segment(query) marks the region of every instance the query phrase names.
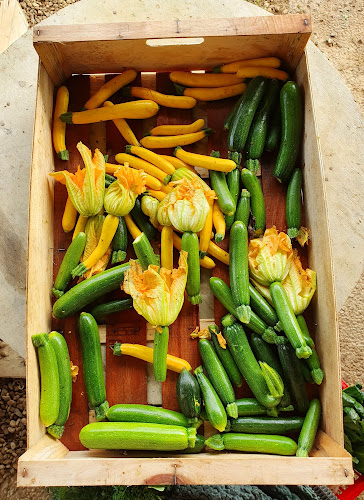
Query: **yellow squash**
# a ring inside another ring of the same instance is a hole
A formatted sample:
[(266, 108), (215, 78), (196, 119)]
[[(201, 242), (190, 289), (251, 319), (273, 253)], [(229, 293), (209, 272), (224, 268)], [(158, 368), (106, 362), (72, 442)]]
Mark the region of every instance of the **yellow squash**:
[(237, 75), (242, 78), (253, 78), (259, 76), (272, 79), (276, 79), (284, 81), (288, 80), (289, 74), (281, 70), (269, 67), (265, 67), (261, 66), (262, 67), (255, 66), (249, 67), (248, 66), (244, 67), (238, 68)]
[(128, 163), (130, 167), (142, 170), (146, 173), (154, 177), (164, 184), (168, 183), (170, 179), (170, 175), (168, 175), (163, 171), (159, 168), (152, 164), (138, 157), (125, 153), (120, 153), (115, 156), (115, 160), (119, 163), (124, 164), (124, 161)]
[(212, 133), (212, 129), (205, 129), (198, 132), (188, 134), (169, 136), (147, 136), (141, 139), (141, 144), (146, 148), (154, 149), (165, 148), (170, 148), (178, 146), (182, 146), (192, 144), (197, 142), (208, 136)]
[(137, 73), (134, 69), (129, 69), (118, 75), (109, 81), (105, 84), (88, 100), (84, 106), (85, 109), (89, 110), (97, 108), (103, 104), (106, 100), (121, 88), (126, 85), (133, 81), (137, 77)]
[(137, 146), (132, 146), (128, 145), (126, 148), (126, 153), (130, 153), (136, 155), (154, 165), (169, 175), (173, 175), (175, 171), (174, 167), (168, 160), (164, 158), (160, 155), (143, 147)]
[[(124, 118), (120, 118), (118, 119), (113, 120), (113, 122), (121, 134), (127, 142), (129, 144), (136, 145), (134, 146), (139, 146), (139, 142), (136, 137), (132, 130)], [(114, 104), (109, 101), (104, 102), (104, 106), (109, 107), (114, 106)]]
[(62, 219), (62, 227), (63, 229), (66, 233), (71, 231), (74, 227), (76, 222), (77, 214), (78, 213), (73, 204), (70, 198), (68, 196), (66, 203)]
[(153, 128), (149, 133), (153, 136), (162, 136), (179, 135), (192, 133), (201, 130), (205, 123), (203, 119), (198, 119), (191, 124), (185, 125), (184, 124), (178, 125), (161, 125)]
[(149, 189), (148, 190), (148, 194), (153, 197), (157, 199), (158, 201), (162, 201), (167, 195), (167, 194), (160, 190), (160, 191)]
[(187, 152), (180, 147), (177, 147), (174, 153), (176, 157), (189, 164), (194, 166), (218, 171), (229, 172), (236, 168), (236, 163), (232, 160), (212, 157), (210, 156)]
[(146, 88), (140, 87), (131, 87), (130, 92), (131, 96), (136, 97), (143, 99), (147, 99), (153, 101), (158, 104), (166, 107), (184, 109), (189, 109), (193, 108), (196, 104), (196, 100), (189, 97), (170, 95), (163, 94), (154, 90)]
[(74, 239), (80, 232), (84, 232), (88, 218), (81, 215), (79, 215), (75, 228), (73, 234), (72, 239)]
[(131, 214), (128, 214), (124, 216), (124, 218), (127, 228), (131, 235), (133, 239), (135, 239), (142, 234), (142, 233), (135, 223), (134, 222), (130, 215)]
[(212, 256), (224, 263), (224, 264), (229, 265), (229, 253), (224, 250), (210, 240), (208, 247), (208, 253)]
[(69, 98), (69, 94), (68, 90), (65, 86), (61, 86), (58, 90), (56, 100), (53, 118), (53, 142), (54, 148), (59, 158), (63, 160), (69, 160), (69, 154), (65, 143), (66, 123), (60, 120), (60, 116), (68, 111)]
[(78, 112), (63, 113), (60, 117), (65, 123), (82, 124), (86, 124), (99, 122), (118, 119), (120, 118), (137, 119), (142, 119), (149, 118), (157, 114), (159, 107), (154, 101), (148, 100), (142, 100), (140, 101), (135, 101), (118, 104), (111, 107), (105, 107)]
[(213, 88), (186, 88), (182, 95), (194, 97), (197, 101), (214, 101), (223, 99), (242, 94), (246, 88), (246, 84), (240, 82), (239, 84), (228, 86)]
[(204, 73), (194, 73), (179, 71), (175, 71), (170, 73), (170, 79), (175, 83), (188, 87), (219, 87), (233, 85), (237, 84), (242, 83), (243, 79), (235, 75), (226, 74)]
[(189, 165), (180, 159), (173, 156), (163, 155), (159, 155), (161, 156), (169, 161), (176, 169), (181, 168), (187, 168), (196, 173), (196, 172), (193, 166)]
[(205, 257), (210, 242), (213, 222), (212, 221), (213, 210), (214, 200), (212, 199), (210, 200), (209, 201), (209, 212), (206, 218), (205, 224), (199, 235), (199, 243), (200, 257)]
[(213, 224), (215, 228), (216, 232), (215, 237), (215, 241), (218, 242), (223, 240), (225, 236), (226, 228), (226, 224), (224, 216), (217, 202), (217, 200), (215, 200), (213, 207)]
[(226, 64), (216, 68), (215, 71), (223, 73), (236, 73), (241, 67), (250, 66), (268, 67), (275, 68), (279, 68), (281, 64), (280, 58), (272, 57), (266, 57), (264, 58), (248, 59)]

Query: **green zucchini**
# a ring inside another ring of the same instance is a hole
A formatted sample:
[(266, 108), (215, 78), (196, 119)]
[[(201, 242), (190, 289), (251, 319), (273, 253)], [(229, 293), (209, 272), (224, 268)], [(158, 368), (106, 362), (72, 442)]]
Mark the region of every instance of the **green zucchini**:
[(67, 250), (65, 254), (59, 269), (54, 285), (52, 289), (52, 293), (59, 299), (64, 293), (69, 283), (72, 279), (72, 270), (77, 266), (79, 262), (85, 247), (86, 241), (86, 235), (84, 232), (80, 232), (72, 241)]
[(225, 130), (229, 130), (235, 118), (238, 109), (239, 109), (241, 102), (242, 104), (244, 94), (242, 94), (238, 100), (236, 102), (231, 111), (227, 117), (224, 122), (224, 128)]
[(314, 441), (317, 431), (321, 413), (321, 402), (317, 399), (313, 399), (310, 403), (309, 408), (306, 414), (302, 428), (301, 432), (298, 439), (298, 448), (295, 456), (302, 457), (307, 457), (313, 445)]
[(200, 269), (199, 246), (199, 241), (197, 235), (192, 232), (188, 231), (183, 233), (182, 237), (181, 248), (188, 253), (187, 261), (188, 269), (188, 273), (186, 286), (187, 298), (193, 305), (200, 304), (202, 300), (200, 292)]
[(141, 208), (141, 202), (139, 198), (136, 198), (134, 206), (130, 213), (134, 221), (140, 230), (145, 234), (147, 238), (151, 241), (155, 240), (157, 235), (157, 231), (155, 227), (151, 223), (149, 219), (143, 212)]
[(241, 417), (230, 421), (231, 425), (231, 431), (234, 432), (256, 434), (274, 434), (285, 435), (294, 432), (299, 431), (302, 427), (304, 421), (303, 417), (273, 417), (249, 416), (247, 417)]
[(143, 269), (143, 270), (147, 270), (149, 265), (153, 265), (158, 266), (159, 264), (158, 259), (157, 259), (153, 249), (148, 238), (143, 231), (139, 236), (137, 236), (133, 242), (133, 246), (134, 250), (139, 262)]
[(299, 362), (300, 369), (303, 377), (306, 383), (312, 384), (313, 383), (313, 379), (309, 368), (307, 364), (306, 363), (307, 360), (303, 359), (300, 359)]
[(240, 221), (244, 223), (247, 228), (248, 226), (250, 214), (250, 200), (251, 196), (249, 191), (246, 189), (242, 189), (239, 200), (237, 206), (234, 220), (236, 221)]
[(265, 150), (269, 152), (273, 152), (278, 146), (280, 141), (281, 129), (281, 113), (279, 100), (278, 99), (274, 109), (272, 112), (272, 116), (270, 121), (268, 125), (268, 129), (265, 144)]
[(308, 329), (307, 324), (303, 315), (299, 315), (296, 317), (302, 334), (305, 339), (307, 345), (312, 348), (315, 346), (314, 342), (309, 333)]
[(70, 409), (72, 398), (72, 385), (71, 364), (67, 344), (63, 336), (59, 332), (52, 331), (49, 335), (49, 341), (53, 347), (56, 355), (58, 369), (60, 398), (58, 417), (54, 423), (47, 428), (47, 432), (54, 437), (58, 439), (62, 436), (64, 430), (64, 426), (69, 416)]
[(278, 80), (272, 78), (267, 85), (267, 90), (260, 103), (251, 126), (249, 134), (250, 138), (250, 143), (246, 144), (246, 148), (248, 152), (247, 158), (255, 159), (259, 159), (262, 155), (266, 139), (268, 127), (268, 123), (272, 112), (273, 107), (278, 98), (280, 89), (280, 84)]
[(298, 414), (303, 414), (306, 412), (309, 405), (305, 384), (299, 364), (299, 360), (296, 356), (293, 348), (285, 337), (281, 336), (276, 341), (278, 350), (279, 358), (290, 395), (291, 396), (293, 405)]
[(275, 282), (270, 285), (270, 292), (274, 306), (276, 310), (279, 320), (284, 332), (294, 349), (298, 358), (303, 358), (307, 359), (311, 356), (312, 352), (311, 348), (307, 345), (304, 337), (302, 333), (285, 290), (280, 282)]
[(115, 177), (106, 173), (105, 174), (105, 188), (108, 188), (111, 184), (117, 180)]
[(41, 385), (40, 392), (40, 417), (43, 424), (47, 427), (55, 423), (59, 415), (60, 401), (60, 397), (59, 378), (57, 358), (53, 347), (46, 333), (42, 333), (33, 335), (32, 336), (32, 341), (34, 346), (37, 347), (40, 372)]
[[(236, 310), (231, 291), (227, 284), (220, 278), (216, 277), (211, 277), (209, 281), (210, 287), (214, 295), (225, 308), (234, 316), (238, 318), (238, 314)], [(264, 340), (270, 343), (274, 343), (277, 335), (275, 331), (261, 320), (254, 312), (251, 312), (249, 323), (246, 325), (250, 330), (263, 336)]]
[[(237, 207), (240, 190), (240, 172), (239, 167), (237, 167), (227, 174), (227, 182), (228, 188), (234, 202), (234, 213)], [(226, 230), (229, 230), (233, 223), (235, 218), (234, 214), (225, 216)], [(230, 153), (229, 158), (232, 159), (231, 154)]]
[(259, 76), (250, 81), (237, 110), (233, 120), (229, 126), (228, 143), (228, 147), (229, 151), (242, 152), (244, 148), (251, 124), (258, 106), (265, 91), (267, 83), (263, 77)]
[(245, 398), (241, 399), (238, 399), (235, 401), (238, 409), (238, 417), (244, 417), (262, 415), (267, 415), (269, 411), (267, 407), (259, 403), (258, 399), (252, 398)]
[(169, 341), (169, 326), (161, 326), (161, 331), (158, 329), (155, 330), (153, 348), (153, 369), (155, 380), (160, 382), (164, 382), (166, 378), (167, 366), (168, 343)]
[(87, 305), (104, 295), (114, 290), (118, 289), (123, 281), (125, 271), (130, 268), (129, 262), (112, 268), (95, 275), (79, 283), (73, 287), (58, 299), (53, 306), (53, 314), (55, 318), (60, 319), (65, 318), (74, 314), (82, 309)]
[(235, 212), (235, 203), (231, 194), (228, 187), (226, 180), (226, 176), (224, 172), (210, 170), (211, 187), (215, 192), (218, 198), (217, 199), (218, 204), (222, 212), (226, 215), (233, 215)]
[(80, 441), (85, 448), (94, 449), (110, 449), (141, 450), (168, 451), (183, 450), (189, 447), (194, 447), (196, 439), (196, 429), (179, 426), (153, 423), (131, 422), (98, 422), (89, 424), (82, 428), (79, 437)]
[(249, 287), (248, 251), (248, 235), (247, 228), (242, 221), (235, 221), (231, 228), (230, 235), (230, 241), (229, 254), (230, 256), (229, 271), (231, 291), (236, 310), (239, 320), (245, 323), (249, 323), (251, 314)]
[(250, 200), (251, 204), (251, 212), (254, 219), (254, 237), (260, 236), (264, 232), (266, 220), (265, 205), (262, 189), (258, 179), (255, 174), (248, 169), (244, 168), (241, 172), (242, 183), (246, 189), (250, 192), (251, 198)]
[(201, 422), (195, 418), (190, 419), (185, 417), (182, 413), (150, 405), (130, 404), (116, 404), (109, 408), (106, 414), (107, 420), (115, 422), (142, 422), (163, 424), (170, 425), (175, 425), (185, 427), (198, 427)]
[(113, 252), (112, 254), (111, 265), (115, 265), (125, 260), (128, 242), (128, 233), (124, 217), (119, 217), (119, 223), (116, 231), (112, 241), (112, 246)]
[(78, 324), (82, 350), (83, 364), (83, 371), (88, 400), (91, 407), (95, 409), (95, 415), (97, 420), (103, 420), (109, 407), (106, 397), (106, 393), (104, 376), (101, 349), (99, 332), (97, 324), (92, 315), (83, 311), (80, 315)]
[(231, 433), (226, 433), (224, 434), (216, 434), (206, 440), (204, 445), (216, 450), (227, 450), (254, 453), (274, 454), (288, 456), (295, 455), (297, 448), (296, 442), (290, 438), (284, 436), (274, 435), (249, 434)]
[(224, 331), (224, 336), (234, 359), (238, 367), (257, 400), (263, 405), (269, 408), (277, 406), (280, 402), (280, 398), (273, 397), (269, 390), (261, 369), (252, 351), (243, 327), (237, 323), (225, 326), (223, 319)]
[(176, 386), (177, 397), (178, 401), (181, 411), (186, 418), (193, 419), (200, 416), (201, 410), (201, 396), (200, 387), (196, 379), (191, 372), (190, 372), (185, 368), (183, 368), (178, 378)]
[(296, 83), (292, 81), (287, 81), (281, 89), (280, 98), (281, 120), (281, 139), (280, 146), (274, 169), (272, 174), (281, 182), (287, 182), (295, 165), (298, 155), (300, 145), (303, 120), (303, 113), (300, 89)]
[(238, 415), (235, 400), (235, 394), (228, 376), (211, 343), (205, 339), (201, 339), (198, 344), (199, 350), (204, 367), (213, 386), (221, 400), (226, 407), (226, 411), (229, 416), (236, 419)]
[(129, 298), (125, 299), (116, 300), (97, 305), (92, 308), (90, 312), (93, 317), (94, 317), (98, 324), (104, 324), (107, 315), (129, 309), (133, 307), (133, 299)]
[(258, 292), (256, 288), (249, 283), (250, 305), (253, 311), (265, 322), (270, 326), (275, 327), (279, 320), (276, 313), (272, 306), (268, 303), (266, 299)]
[(290, 179), (287, 190), (286, 199), (286, 209), (287, 233), (290, 238), (294, 238), (298, 236), (300, 232), (301, 224), (301, 200), (302, 178), (302, 169), (296, 168), (293, 172)]
[(198, 366), (194, 371), (201, 389), (204, 401), (206, 411), (208, 419), (212, 426), (221, 432), (226, 429), (227, 421), (227, 416), (223, 405), (219, 397), (211, 383), (203, 372), (202, 366)]
[(242, 376), (228, 348), (227, 347), (223, 348), (220, 344), (217, 336), (219, 332), (217, 325), (213, 324), (208, 327), (211, 337), (212, 343), (217, 354), (222, 364), (225, 369), (228, 376), (233, 385), (237, 387), (241, 387), (242, 383)]

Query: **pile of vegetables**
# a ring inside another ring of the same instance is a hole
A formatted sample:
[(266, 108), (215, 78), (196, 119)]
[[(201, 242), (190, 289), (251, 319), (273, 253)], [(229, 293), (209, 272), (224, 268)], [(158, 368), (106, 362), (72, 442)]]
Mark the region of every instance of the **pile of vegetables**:
[[(49, 174), (67, 187), (68, 197), (62, 221), (64, 232), (73, 231), (73, 238), (60, 267), (52, 291), (56, 299), (52, 314), (60, 320), (79, 312), (79, 333), (82, 345), (83, 371), (89, 404), (95, 411), (96, 421), (81, 429), (80, 442), (88, 448), (202, 452), (207, 445), (210, 449), (307, 456), (313, 444), (320, 418), (321, 406), (318, 399), (309, 400), (305, 383), (321, 384), (324, 375), (303, 315), (316, 289), (316, 273), (303, 268), (294, 239), (302, 245), (308, 242), (308, 229), (301, 227), (301, 201), (302, 171), (296, 167), (302, 128), (302, 107), (299, 87), (280, 68), (280, 59), (269, 57), (227, 64), (205, 74), (176, 71), (170, 74), (178, 95), (166, 95), (150, 89), (130, 85), (138, 73), (128, 70), (112, 79), (90, 98), (80, 112), (68, 112), (68, 91), (64, 86), (58, 90), (54, 117), (53, 138), (56, 152), (63, 161), (68, 159), (65, 137), (67, 123), (80, 124), (111, 120), (129, 144), (115, 156), (116, 164), (110, 164), (98, 149), (93, 154), (81, 141), (77, 146), (85, 165), (74, 173), (64, 170)], [(169, 369), (180, 373), (176, 389), (181, 413), (145, 405), (119, 404), (109, 408), (105, 387), (97, 322), (102, 323), (108, 315), (131, 307), (155, 328), (154, 348), (133, 344), (114, 344), (114, 355), (129, 355), (153, 363), (155, 380), (164, 382)], [(197, 342), (203, 365), (196, 367), (168, 352), (169, 327), (180, 314), (185, 295), (192, 305), (201, 304), (200, 267), (213, 269), (216, 259), (229, 266), (230, 285), (218, 277), (209, 278), (211, 290), (228, 312), (221, 325), (211, 324), (206, 335)], [(66, 343), (59, 333), (32, 336), (38, 352), (42, 383), (41, 418), (51, 436), (61, 437), (69, 412), (71, 397), (71, 370)], [(148, 118), (157, 114), (160, 106), (187, 109), (194, 107), (198, 101), (217, 100), (233, 96), (240, 96), (226, 120), (228, 158), (222, 158), (218, 151), (212, 151), (210, 156), (191, 152), (183, 148), (213, 133), (201, 119), (186, 125), (164, 125), (155, 127), (139, 142), (126, 120)], [(287, 184), (287, 234), (266, 226), (264, 195), (257, 175), (263, 150), (278, 151), (273, 176)], [(202, 419), (209, 422), (219, 432), (206, 440), (196, 432)], [(236, 399), (234, 388), (242, 385), (244, 379), (255, 398)], [(103, 295), (121, 288), (130, 297), (101, 303)], [(140, 98), (115, 105), (109, 100), (117, 91), (127, 98)], [(195, 167), (208, 169), (210, 184), (199, 176)], [(158, 154), (155, 149), (175, 147), (173, 156)], [(229, 252), (217, 245), (226, 238), (230, 235)], [(130, 236), (135, 257), (126, 261)], [(174, 267), (174, 247), (180, 252), (178, 266)], [(156, 254), (158, 240), (161, 254)]]
[(362, 474), (364, 474), (364, 394), (361, 383), (344, 388), (342, 393), (344, 420), (344, 439), (345, 449), (353, 456), (353, 465), (355, 469)]

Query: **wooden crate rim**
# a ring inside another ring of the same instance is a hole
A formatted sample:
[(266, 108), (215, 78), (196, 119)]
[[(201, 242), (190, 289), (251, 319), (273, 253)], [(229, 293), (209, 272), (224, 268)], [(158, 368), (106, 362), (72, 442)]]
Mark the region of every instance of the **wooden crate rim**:
[(33, 39), (33, 44), (46, 43), (95, 42), (128, 39), (203, 37), (209, 37), (263, 35), (274, 35), (302, 33), (312, 33), (311, 14), (290, 14), (288, 15), (268, 16), (229, 18), (210, 19), (201, 21), (201, 19), (156, 21), (146, 22), (127, 22), (92, 24), (51, 26), (40, 26), (34, 30)]

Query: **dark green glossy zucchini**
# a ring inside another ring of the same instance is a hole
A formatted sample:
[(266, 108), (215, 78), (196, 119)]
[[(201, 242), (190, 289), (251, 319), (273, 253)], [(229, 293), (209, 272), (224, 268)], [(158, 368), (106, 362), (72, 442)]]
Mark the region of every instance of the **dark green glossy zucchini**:
[(231, 228), (230, 235), (230, 239), (229, 256), (230, 254), (229, 268), (230, 286), (233, 299), (239, 319), (244, 323), (249, 323), (251, 314), (250, 304), (249, 281), (248, 256), (248, 235), (247, 228), (244, 223), (240, 221), (235, 221)]
[(125, 299), (116, 300), (97, 305), (92, 308), (90, 312), (97, 322), (99, 324), (104, 324), (107, 315), (122, 311), (133, 307), (133, 299), (129, 298)]
[(317, 399), (313, 399), (310, 403), (307, 413), (305, 417), (303, 425), (298, 441), (298, 447), (297, 451), (296, 456), (303, 457), (307, 457), (313, 445), (316, 434), (317, 431), (321, 413), (321, 402)]
[[(240, 173), (239, 166), (227, 174), (227, 182), (228, 188), (233, 200), (234, 204), (234, 214), (237, 206), (240, 190)], [(225, 217), (226, 229), (229, 230), (234, 221), (235, 217), (233, 213), (232, 215), (226, 215)], [(230, 154), (230, 159), (232, 159), (231, 156)]]
[(239, 200), (237, 206), (234, 220), (236, 221), (240, 221), (244, 223), (247, 228), (248, 226), (250, 214), (250, 200), (251, 196), (249, 191), (246, 189), (242, 189)]
[(142, 232), (145, 233), (146, 237), (151, 241), (155, 239), (157, 235), (157, 231), (155, 227), (151, 223), (149, 219), (143, 212), (141, 208), (141, 202), (139, 198), (136, 198), (134, 206), (130, 213), (135, 223)]
[(203, 372), (202, 366), (199, 366), (194, 372), (196, 376), (201, 389), (204, 401), (206, 411), (208, 419), (212, 426), (221, 432), (225, 430), (227, 423), (227, 416), (223, 405), (219, 397), (211, 383)]
[(200, 292), (200, 268), (199, 245), (199, 241), (197, 235), (192, 232), (188, 231), (183, 233), (182, 237), (181, 248), (188, 253), (187, 261), (188, 269), (188, 273), (186, 287), (187, 297), (190, 302), (194, 305), (201, 303), (202, 299)]
[(300, 231), (301, 225), (301, 200), (302, 178), (302, 169), (296, 168), (293, 172), (290, 179), (287, 190), (286, 199), (286, 209), (287, 233), (290, 238), (294, 238), (298, 236)]
[(176, 386), (177, 396), (178, 401), (181, 411), (186, 418), (194, 418), (199, 417), (201, 410), (201, 394), (200, 387), (196, 379), (191, 372), (184, 368), (183, 368), (178, 378)]
[(111, 265), (115, 265), (125, 260), (126, 256), (127, 247), (128, 241), (127, 233), (128, 233), (125, 221), (123, 217), (119, 217), (119, 223), (116, 231), (112, 241), (112, 246), (113, 252), (112, 254)]
[(268, 125), (268, 128), (265, 145), (265, 151), (271, 152), (278, 148), (280, 142), (281, 128), (281, 118), (280, 103), (278, 99), (277, 102), (272, 112), (272, 116)]
[(264, 297), (249, 283), (250, 305), (253, 311), (265, 322), (270, 326), (274, 327), (278, 322), (278, 318), (276, 313), (272, 306), (268, 303)]
[(226, 345), (224, 349), (220, 344), (217, 335), (220, 333), (217, 325), (213, 324), (208, 327), (209, 331), (210, 331), (212, 343), (217, 354), (228, 375), (229, 378), (234, 386), (239, 387), (242, 385), (242, 376), (227, 346)]
[(273, 417), (252, 416), (248, 417), (241, 417), (230, 421), (231, 425), (231, 431), (236, 432), (256, 434), (272, 434), (285, 435), (300, 430), (302, 427), (304, 419), (303, 417)]
[(86, 243), (86, 235), (84, 232), (80, 232), (72, 241), (67, 250), (65, 254), (59, 269), (52, 291), (55, 296), (59, 298), (63, 295), (69, 283), (72, 279), (72, 271), (78, 264), (85, 247)]
[(149, 265), (153, 265), (158, 266), (159, 264), (158, 260), (156, 256), (148, 238), (143, 231), (139, 236), (137, 236), (133, 242), (133, 247), (139, 262), (143, 269), (143, 270), (147, 270)]
[(244, 168), (241, 172), (241, 176), (244, 187), (250, 192), (251, 198), (250, 200), (251, 204), (251, 212), (254, 218), (254, 237), (260, 236), (264, 232), (266, 215), (265, 210), (265, 204), (262, 189), (258, 179), (255, 174), (248, 169)]
[(182, 413), (150, 405), (130, 404), (116, 404), (109, 408), (106, 414), (107, 420), (115, 422), (139, 422), (154, 423), (170, 425), (176, 425), (184, 427), (198, 427), (201, 422), (195, 418), (190, 419), (185, 417)]

